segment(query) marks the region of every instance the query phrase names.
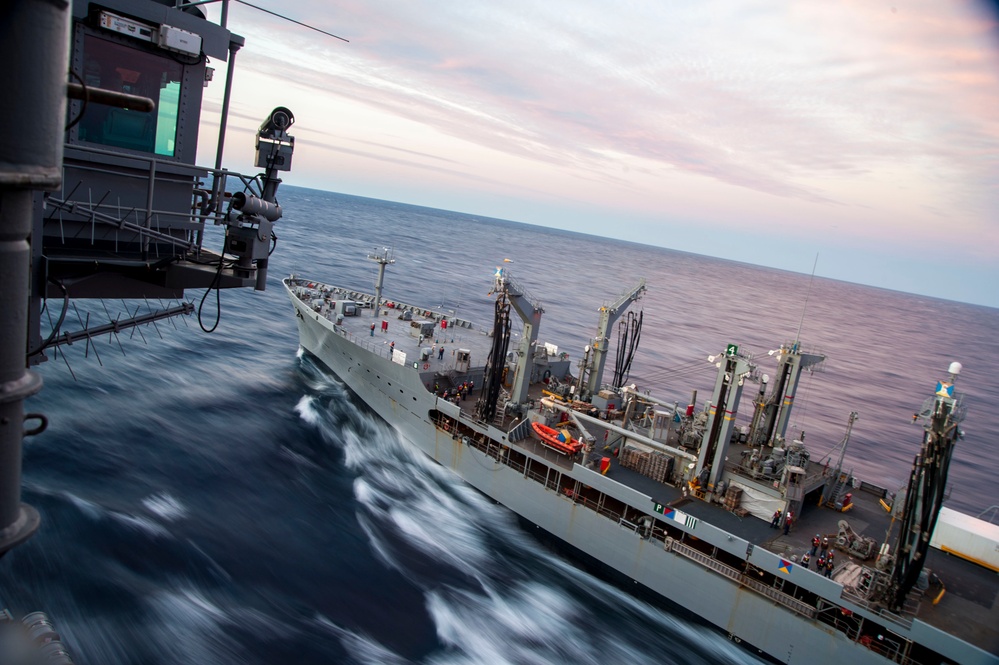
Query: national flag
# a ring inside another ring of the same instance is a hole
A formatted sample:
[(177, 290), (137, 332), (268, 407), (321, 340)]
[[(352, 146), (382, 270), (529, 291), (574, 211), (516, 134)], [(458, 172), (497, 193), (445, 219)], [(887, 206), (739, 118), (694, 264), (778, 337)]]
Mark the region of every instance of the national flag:
[(779, 560), (780, 564), (778, 568), (779, 572), (781, 572), (785, 574), (789, 574), (793, 567), (792, 563), (782, 558)]

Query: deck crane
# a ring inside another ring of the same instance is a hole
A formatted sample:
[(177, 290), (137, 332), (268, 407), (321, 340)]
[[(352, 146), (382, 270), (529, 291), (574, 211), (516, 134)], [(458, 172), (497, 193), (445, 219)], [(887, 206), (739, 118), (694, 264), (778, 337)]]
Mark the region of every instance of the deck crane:
[(646, 290), (646, 280), (642, 277), (635, 287), (619, 296), (615, 302), (601, 307), (597, 333), (591, 344), (590, 361), (585, 368), (589, 372), (585, 387), (587, 396), (592, 396), (599, 390), (606, 361), (609, 342), (609, 332), (611, 327), (626, 310), (631, 303), (637, 301)]

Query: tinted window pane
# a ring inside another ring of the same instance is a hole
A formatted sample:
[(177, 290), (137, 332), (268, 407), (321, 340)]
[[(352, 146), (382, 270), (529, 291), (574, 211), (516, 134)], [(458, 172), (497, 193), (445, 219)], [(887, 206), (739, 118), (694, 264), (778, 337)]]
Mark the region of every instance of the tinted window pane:
[(157, 115), (155, 152), (160, 155), (173, 156), (174, 154), (180, 90), (180, 81), (173, 81), (168, 83), (161, 89), (160, 96), (157, 106)]
[(91, 102), (79, 124), (78, 139), (88, 142), (169, 156), (174, 156), (175, 148), (182, 65), (168, 57), (145, 52), (92, 36), (87, 34), (84, 39), (84, 79), (87, 85), (151, 98), (156, 103), (156, 110), (150, 114)]

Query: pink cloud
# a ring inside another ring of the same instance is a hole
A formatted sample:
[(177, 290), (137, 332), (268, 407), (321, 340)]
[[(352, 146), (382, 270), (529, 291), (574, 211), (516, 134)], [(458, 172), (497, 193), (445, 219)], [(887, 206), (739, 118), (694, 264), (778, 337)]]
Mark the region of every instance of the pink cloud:
[[(961, 207), (982, 199), (982, 185), (997, 178), (995, 162), (986, 157), (999, 149), (995, 109), (999, 106), (994, 71), (997, 49), (987, 38), (994, 25), (976, 14), (933, 3), (908, 4), (897, 10), (862, 4), (796, 3), (790, 11), (760, 3), (735, 15), (718, 3), (679, 8), (666, 17), (610, 16), (579, 3), (571, 9), (530, 6), (443, 6), (433, 12), (408, 4), (346, 2), (300, 17), (344, 34), (353, 41), (345, 48), (309, 38), (299, 48), (304, 66), (294, 74), (302, 83), (422, 124), (475, 145), (601, 180), (621, 171), (621, 160), (641, 160), (645, 168), (684, 172), (735, 187), (815, 203), (862, 204), (821, 183), (867, 177), (900, 165), (924, 173), (933, 187), (949, 189), (952, 203)], [(281, 77), (288, 64), (257, 57), (252, 64)], [(347, 68), (313, 65), (330, 60), (351, 62)], [(933, 181), (933, 174), (949, 173), (947, 182)]]

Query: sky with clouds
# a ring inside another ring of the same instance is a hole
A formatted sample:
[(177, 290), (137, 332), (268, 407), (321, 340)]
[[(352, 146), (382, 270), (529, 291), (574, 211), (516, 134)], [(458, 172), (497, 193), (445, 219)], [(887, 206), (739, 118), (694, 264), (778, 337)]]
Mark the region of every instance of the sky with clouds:
[[(476, 2), (252, 0), (256, 4), (345, 37), (349, 44), (235, 3), (229, 9), (229, 27), (248, 40), (238, 55), (225, 163), (235, 169), (251, 162), (252, 133), (273, 106), (286, 105), (296, 114), (294, 167), (286, 183), (579, 231), (807, 273), (818, 255), (817, 275), (999, 308), (999, 23), (991, 5), (953, 0), (794, 1), (594, 2), (583, 0)], [(217, 75), (207, 92), (200, 162), (211, 163), (226, 63), (216, 62)]]

